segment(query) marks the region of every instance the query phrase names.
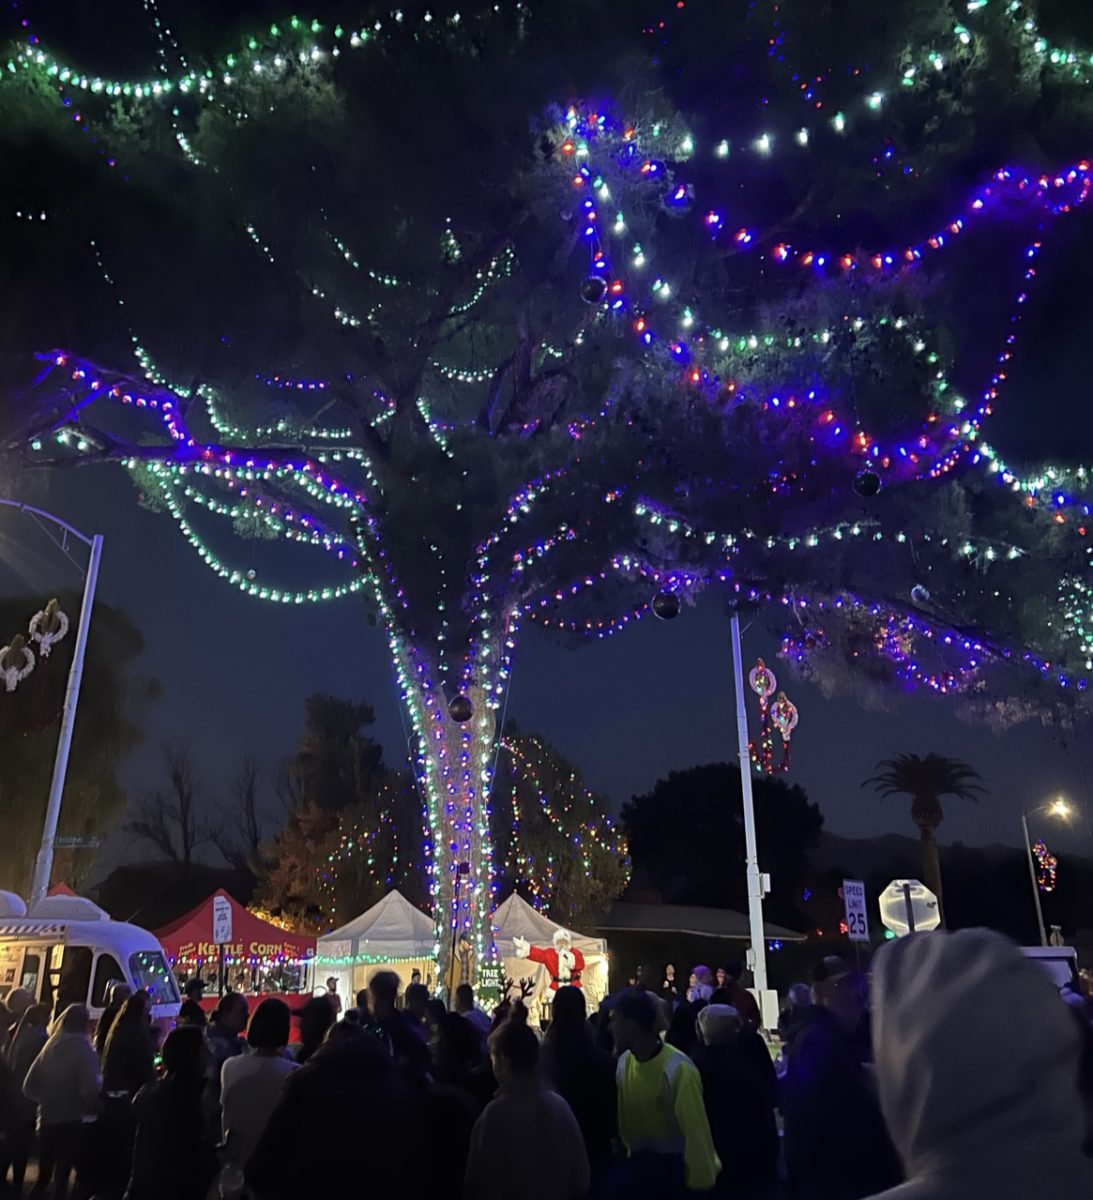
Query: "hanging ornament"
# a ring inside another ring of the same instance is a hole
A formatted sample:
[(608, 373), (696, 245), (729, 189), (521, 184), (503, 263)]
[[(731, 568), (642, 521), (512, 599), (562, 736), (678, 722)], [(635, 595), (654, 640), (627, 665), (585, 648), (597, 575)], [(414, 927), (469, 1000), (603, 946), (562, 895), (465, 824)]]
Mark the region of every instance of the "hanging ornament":
[(655, 616), (663, 620), (672, 620), (679, 615), (681, 607), (678, 595), (670, 591), (663, 591), (654, 596), (651, 603), (652, 610)]
[(871, 498), (877, 495), (881, 488), (881, 478), (876, 472), (868, 468), (864, 468), (856, 474), (853, 485), (855, 492), (861, 496)]
[(0, 676), (3, 680), (6, 692), (14, 692), (18, 684), (30, 675), (35, 665), (35, 656), (21, 635), (16, 635), (9, 644), (0, 649)]
[(923, 606), (929, 603), (931, 597), (929, 591), (924, 585), (916, 584), (911, 590), (911, 599), (916, 605)]
[(760, 698), (761, 703), (774, 692), (777, 686), (777, 679), (773, 672), (766, 665), (762, 658), (757, 658), (755, 667), (749, 672), (749, 684), (752, 689)]
[[(759, 738), (748, 745), (753, 763), (767, 774), (788, 771), (790, 764), (790, 741), (799, 719), (798, 710), (783, 691), (778, 693), (772, 704), (771, 699), (777, 687), (775, 674), (766, 665), (763, 659), (759, 658), (748, 676), (750, 686), (759, 698), (760, 721)], [(776, 765), (774, 755), (774, 731), (780, 735), (782, 742), (782, 761)]]
[(1038, 865), (1038, 885), (1040, 890), (1045, 893), (1052, 893), (1056, 888), (1057, 859), (1049, 850), (1044, 842), (1040, 840), (1033, 845), (1032, 850)]
[(466, 695), (457, 695), (449, 702), (448, 709), (451, 719), (458, 724), (464, 724), (472, 718), (474, 710), (471, 700)]
[(256, 577), (256, 572), (254, 568), (251, 568), (246, 571), (246, 576), (249, 581), (253, 581)]
[(51, 599), (45, 608), (34, 615), (31, 619), (28, 630), (31, 640), (36, 643), (40, 658), (49, 658), (53, 645), (64, 639), (69, 629), (69, 621), (65, 613), (61, 611), (57, 599)]
[(581, 299), (588, 304), (598, 304), (603, 300), (607, 292), (607, 282), (602, 276), (590, 275), (582, 280), (579, 289)]
[(789, 700), (784, 692), (779, 692), (777, 699), (771, 709), (771, 721), (780, 734), (784, 741), (788, 743), (799, 720), (799, 715), (796, 706)]

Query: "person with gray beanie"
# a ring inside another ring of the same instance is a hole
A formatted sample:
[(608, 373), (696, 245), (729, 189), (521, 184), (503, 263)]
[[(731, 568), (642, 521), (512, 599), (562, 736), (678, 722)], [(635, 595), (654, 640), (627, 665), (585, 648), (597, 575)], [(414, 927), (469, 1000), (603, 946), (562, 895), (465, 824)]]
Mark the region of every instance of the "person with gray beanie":
[(906, 1171), (907, 1183), (875, 1195), (869, 1200), (1023, 1200), (1027, 1197), (1093, 1197), (1093, 1162), (1083, 1155), (1084, 1115), (1077, 1087), (1082, 1034), (1049, 976), (1002, 935), (983, 929), (913, 935), (886, 946), (877, 957), (872, 986), (874, 1052), (882, 1111)]

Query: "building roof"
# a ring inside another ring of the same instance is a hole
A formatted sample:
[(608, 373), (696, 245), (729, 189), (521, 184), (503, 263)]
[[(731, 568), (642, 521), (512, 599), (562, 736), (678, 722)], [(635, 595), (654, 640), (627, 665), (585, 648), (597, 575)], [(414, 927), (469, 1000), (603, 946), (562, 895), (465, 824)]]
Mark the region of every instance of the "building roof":
[[(606, 934), (628, 932), (685, 934), (730, 940), (749, 941), (750, 935), (747, 915), (731, 910), (708, 907), (643, 903), (615, 902), (607, 916), (598, 923), (598, 929)], [(770, 922), (764, 922), (765, 937), (769, 940), (792, 941), (804, 941), (806, 936)]]

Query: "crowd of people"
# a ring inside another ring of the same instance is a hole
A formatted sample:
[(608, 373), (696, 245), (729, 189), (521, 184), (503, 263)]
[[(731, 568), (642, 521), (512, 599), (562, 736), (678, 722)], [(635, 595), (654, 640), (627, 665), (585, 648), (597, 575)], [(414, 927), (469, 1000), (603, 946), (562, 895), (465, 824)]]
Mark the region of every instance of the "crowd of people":
[(669, 969), (657, 989), (638, 979), (589, 1013), (580, 987), (557, 987), (545, 1033), (537, 1031), (522, 1001), (506, 999), (490, 1014), (462, 984), (449, 1007), (416, 981), (401, 998), (398, 975), (381, 970), (345, 1011), (334, 987), (293, 1014), (281, 999), (224, 995), (209, 1018), (191, 996), (161, 1046), (149, 1021), (149, 996), (117, 985), (94, 1031), (86, 1008), (74, 1003), (55, 1015), (17, 990), (0, 1009), (0, 1140), (3, 1189), (48, 1200), (233, 1200), (296, 1200), (305, 1194), (431, 1196), (439, 1190), (479, 1200), (680, 1197), (697, 1191), (749, 1200), (942, 1200), (1093, 1195), (1093, 1039), (1085, 1001), (1072, 991), (1062, 999), (1049, 977), (998, 934), (964, 930), (905, 938), (881, 951), (870, 985), (838, 957), (821, 961), (810, 984), (790, 988), (780, 1022), (777, 1059), (759, 1030), (759, 1010), (735, 963), (714, 972), (696, 968), (685, 991)]

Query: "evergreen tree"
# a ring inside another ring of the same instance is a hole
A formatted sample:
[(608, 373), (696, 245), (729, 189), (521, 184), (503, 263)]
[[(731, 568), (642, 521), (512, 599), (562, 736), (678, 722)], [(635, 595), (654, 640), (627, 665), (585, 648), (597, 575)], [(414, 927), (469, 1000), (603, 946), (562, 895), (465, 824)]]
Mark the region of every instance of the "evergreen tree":
[(624, 890), (630, 878), (630, 861), (626, 841), (609, 816), (608, 802), (585, 787), (579, 770), (539, 736), (520, 733), (511, 725), (502, 743), (502, 771), (495, 788), (491, 825), (500, 893), (515, 890), (556, 921), (575, 930), (590, 930)]
[[(118, 773), (125, 758), (145, 740), (137, 715), (158, 695), (158, 684), (138, 671), (144, 637), (125, 611), (101, 602), (95, 606), (85, 661), (83, 699), (74, 729), (58, 835), (87, 841), (86, 847), (60, 848), (55, 858), (53, 880), (79, 884), (95, 861), (95, 844), (107, 834), (126, 808), (127, 795)], [(0, 887), (26, 895), (41, 837), (59, 731), (61, 711), (72, 657), (80, 595), (62, 593), (59, 606), (69, 619), (69, 631), (44, 658), (40, 654), (30, 675), (11, 692), (0, 690), (0, 815), (5, 833), (0, 853)], [(0, 601), (0, 647), (20, 633), (26, 636), (29, 620), (44, 607), (41, 598), (21, 597)]]
[[(5, 219), (22, 223), (0, 287), (8, 338), (51, 352), (8, 414), (3, 441), (40, 464), (120, 463), (226, 583), (272, 603), (305, 605), (359, 595), (385, 629), (418, 748), (437, 925), (457, 921), (485, 955), (494, 870), (488, 818), (497, 718), (520, 623), (532, 619), (565, 636), (605, 637), (652, 610), (667, 617), (707, 585), (789, 618), (784, 654), (833, 686), (918, 687), (1019, 714), (1065, 711), (1084, 691), (1091, 644), (1082, 474), (1006, 465), (983, 434), (1004, 387), (1034, 277), (1062, 270), (1042, 249), (1076, 235), (1072, 212), (1089, 193), (1090, 58), (1063, 24), (1042, 31), (1028, 6), (915, 0), (898, 8), (861, 0), (753, 3), (470, 2), (458, 16), (413, 4), (351, 23), (293, 18), (247, 34), (228, 52), (196, 6), (177, 32), (152, 4), (158, 72), (135, 80), (96, 74), (84, 59), (124, 63), (126, 30), (104, 47), (69, 30), (29, 28), (5, 75), (0, 123), (15, 196)], [(288, 542), (316, 567), (306, 587), (291, 585), (259, 540)], [(456, 910), (454, 882), (461, 862), (471, 869)]]
[(319, 869), (338, 844), (339, 832), (349, 813), (362, 814), (376, 809), (386, 777), (382, 762), (382, 748), (363, 731), (375, 718), (368, 704), (350, 702), (324, 694), (314, 694), (305, 701), (306, 725), (298, 750), (282, 769), (281, 790), (286, 812), (286, 823), (262, 854), (258, 899), (265, 908), (297, 923), (300, 927), (329, 928), (330, 902), (320, 894)]

